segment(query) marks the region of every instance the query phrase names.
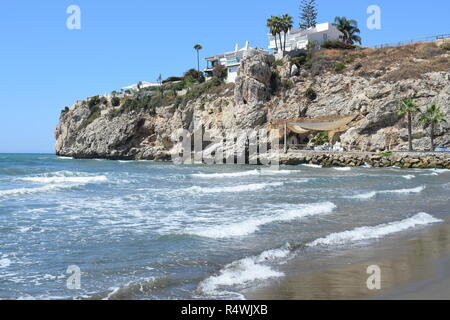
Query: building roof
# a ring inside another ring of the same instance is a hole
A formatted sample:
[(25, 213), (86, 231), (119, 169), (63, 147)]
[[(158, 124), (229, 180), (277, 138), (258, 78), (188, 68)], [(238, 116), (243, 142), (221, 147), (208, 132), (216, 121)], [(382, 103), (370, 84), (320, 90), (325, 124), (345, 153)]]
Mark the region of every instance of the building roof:
[(225, 57), (229, 56), (233, 56), (240, 52), (246, 51), (250, 49), (250, 46), (249, 41), (246, 41), (246, 44), (244, 48), (240, 49), (239, 48), (239, 47), (236, 43), (236, 49), (233, 51), (228, 52), (205, 58), (206, 61), (213, 61), (218, 60)]
[[(141, 88), (154, 87), (159, 86), (162, 84), (155, 82), (142, 81), (141, 83), (140, 81), (140, 86)], [(121, 88), (124, 90), (134, 90), (138, 88), (139, 83), (135, 84), (125, 87)]]

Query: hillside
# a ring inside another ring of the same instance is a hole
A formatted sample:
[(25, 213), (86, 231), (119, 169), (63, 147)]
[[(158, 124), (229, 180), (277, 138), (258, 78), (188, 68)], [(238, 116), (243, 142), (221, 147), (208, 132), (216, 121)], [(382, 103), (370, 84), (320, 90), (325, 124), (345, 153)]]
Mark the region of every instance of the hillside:
[[(167, 86), (164, 92), (154, 88), (137, 92), (94, 97), (80, 101), (62, 111), (56, 130), (56, 151), (58, 155), (81, 158), (135, 159), (170, 160), (169, 152), (179, 147), (178, 128), (194, 131), (195, 125), (203, 124), (204, 130), (214, 136), (223, 135), (231, 129), (248, 128), (273, 128), (269, 125), (273, 120), (290, 118), (358, 114), (349, 130), (338, 137), (346, 150), (378, 151), (391, 150), (406, 150), (408, 137), (405, 120), (397, 115), (398, 105), (403, 98), (413, 98), (421, 110), (432, 104), (438, 104), (445, 114), (447, 122), (436, 126), (436, 144), (450, 144), (450, 52), (447, 45), (436, 43), (423, 43), (394, 48), (345, 50), (330, 49), (276, 61), (272, 55), (254, 50), (242, 62), (236, 84), (225, 85), (217, 79), (194, 85), (182, 90), (175, 85)], [(426, 150), (430, 144), (428, 130), (415, 118), (414, 123), (414, 147), (418, 150)]]

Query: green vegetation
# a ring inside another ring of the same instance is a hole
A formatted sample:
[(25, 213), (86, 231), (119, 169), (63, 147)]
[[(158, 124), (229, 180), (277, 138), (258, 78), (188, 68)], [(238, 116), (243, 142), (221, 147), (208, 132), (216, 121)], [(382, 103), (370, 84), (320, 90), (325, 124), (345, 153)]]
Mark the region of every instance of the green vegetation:
[(358, 34), (360, 33), (360, 30), (356, 21), (352, 19), (349, 20), (345, 17), (337, 17), (335, 18), (335, 22), (333, 25), (338, 28), (337, 29), (343, 33), (343, 35), (342, 42), (351, 45), (357, 43), (361, 44), (362, 42), (361, 38)]
[[(140, 92), (126, 98), (121, 107), (116, 109), (111, 110), (108, 114), (108, 118), (112, 119), (126, 113), (143, 110), (147, 112), (151, 115), (155, 115), (157, 108), (174, 105), (178, 108), (185, 105), (190, 101), (196, 99), (205, 94), (218, 94), (224, 89), (225, 85), (221, 79), (215, 77), (208, 81), (202, 83), (194, 82), (191, 78), (187, 77), (180, 82), (172, 85), (174, 86), (169, 88), (169, 84), (164, 84), (165, 90), (159, 92), (160, 94), (153, 90), (155, 92)], [(177, 92), (183, 89), (188, 89), (188, 92), (183, 96), (178, 96)]]
[(89, 109), (91, 109), (96, 106), (100, 104), (101, 102), (101, 100), (99, 96), (93, 96), (95, 97), (91, 97), (88, 101), (88, 105)]
[(441, 48), (447, 51), (450, 51), (450, 43), (445, 43)]
[(299, 24), (300, 29), (305, 30), (315, 27), (317, 23), (317, 14), (318, 16), (317, 7), (315, 0), (302, 0), (300, 8), (301, 12), (300, 17), (300, 26)]
[(181, 77), (177, 77), (173, 76), (171, 77), (170, 77), (162, 81), (163, 84), (174, 82), (182, 81), (183, 78)]
[(412, 140), (412, 119), (413, 115), (419, 112), (420, 112), (420, 110), (416, 105), (412, 99), (406, 99), (401, 102), (401, 103), (399, 107), (398, 115), (403, 117), (407, 115), (408, 125), (408, 131), (409, 147), (409, 151), (413, 151)]
[(91, 112), (89, 116), (81, 123), (80, 128), (81, 129), (85, 128), (95, 120), (100, 117), (101, 113), (101, 109), (100, 109), (99, 105), (96, 105), (91, 108), (90, 109)]
[(351, 44), (345, 43), (341, 41), (335, 40), (333, 41), (329, 40), (327, 41), (326, 41), (320, 46), (324, 49), (335, 49), (346, 50), (355, 49), (355, 46)]
[(62, 115), (66, 113), (69, 112), (69, 107), (66, 106), (61, 112), (61, 116)]
[(347, 66), (343, 63), (341, 62), (337, 62), (339, 63), (336, 63), (335, 68), (334, 67), (335, 72), (339, 73), (343, 71), (346, 67)]
[(430, 127), (431, 152), (435, 150), (434, 137), (435, 126), (443, 122), (446, 122), (445, 118), (445, 114), (441, 111), (440, 107), (434, 104), (425, 109), (427, 110), (421, 114), (420, 118), (420, 122), (425, 126), (429, 125)]
[(111, 101), (113, 107), (115, 107), (119, 106), (121, 102), (120, 98), (116, 97), (113, 97)]
[(395, 154), (394, 153), (389, 151), (390, 152), (383, 152), (379, 154), (378, 155), (378, 156), (385, 157), (391, 157)]
[[(288, 31), (292, 29), (293, 25), (293, 19), (289, 14), (285, 14), (281, 16), (272, 16), (267, 20), (267, 24), (266, 26), (270, 29), (270, 33), (274, 36), (277, 51), (282, 50), (280, 51), (285, 51), (286, 43), (286, 38)], [(284, 42), (282, 37), (282, 33), (284, 36)], [(279, 39), (279, 45), (277, 44)]]
[(224, 66), (220, 64), (216, 64), (212, 72), (214, 78), (219, 78), (217, 79), (223, 80), (227, 77), (228, 73), (227, 68)]
[(311, 101), (313, 101), (317, 99), (317, 94), (313, 88), (311, 87), (309, 87), (305, 92), (305, 97), (307, 98)]
[(324, 131), (316, 134), (310, 141), (312, 143), (316, 146), (321, 146), (328, 142), (329, 142), (328, 137), (329, 137), (329, 133), (325, 131)]

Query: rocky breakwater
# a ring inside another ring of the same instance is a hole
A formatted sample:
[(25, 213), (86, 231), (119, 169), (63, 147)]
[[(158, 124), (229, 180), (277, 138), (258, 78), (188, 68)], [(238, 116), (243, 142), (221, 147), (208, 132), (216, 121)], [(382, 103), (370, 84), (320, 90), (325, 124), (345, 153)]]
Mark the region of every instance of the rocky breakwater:
[(280, 164), (290, 165), (309, 164), (318, 165), (327, 167), (331, 166), (344, 167), (369, 166), (374, 167), (390, 167), (394, 166), (404, 168), (445, 168), (450, 169), (450, 153), (422, 153), (416, 152), (408, 153), (404, 152), (396, 153), (381, 153), (357, 152), (331, 152), (305, 151), (303, 152), (290, 152), (280, 155)]

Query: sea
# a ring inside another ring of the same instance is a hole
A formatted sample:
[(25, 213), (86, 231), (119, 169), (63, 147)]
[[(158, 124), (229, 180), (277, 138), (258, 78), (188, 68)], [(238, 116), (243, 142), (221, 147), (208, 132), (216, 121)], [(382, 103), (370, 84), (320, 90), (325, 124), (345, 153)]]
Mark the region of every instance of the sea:
[(352, 247), (367, 248), (386, 239), (394, 240), (438, 224), (450, 223), (450, 169), (428, 169), (372, 168), (368, 166), (356, 168), (324, 168), (312, 165), (286, 166), (275, 168), (240, 165), (185, 165), (147, 161), (78, 160), (47, 154), (0, 154), (0, 299), (157, 299), (245, 299), (245, 291), (286, 276), (290, 260), (303, 258), (307, 264), (317, 256), (330, 255)]

